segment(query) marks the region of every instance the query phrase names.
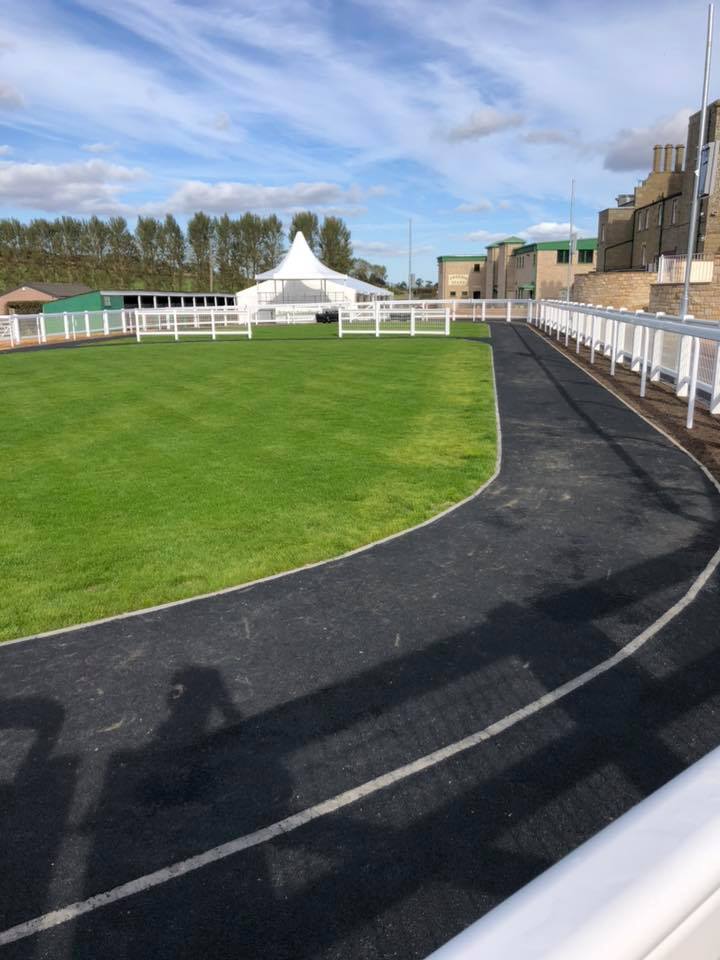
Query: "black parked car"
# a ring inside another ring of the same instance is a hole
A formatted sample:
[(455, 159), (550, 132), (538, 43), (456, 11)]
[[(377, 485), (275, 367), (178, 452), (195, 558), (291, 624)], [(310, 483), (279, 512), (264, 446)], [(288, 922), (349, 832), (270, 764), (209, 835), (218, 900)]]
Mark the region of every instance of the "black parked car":
[(338, 309), (327, 309), (315, 314), (317, 323), (330, 323), (338, 321)]

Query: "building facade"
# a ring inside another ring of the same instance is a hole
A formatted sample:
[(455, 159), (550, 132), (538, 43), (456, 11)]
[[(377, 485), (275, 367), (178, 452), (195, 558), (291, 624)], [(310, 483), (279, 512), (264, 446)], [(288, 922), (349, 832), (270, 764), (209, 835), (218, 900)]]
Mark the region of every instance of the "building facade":
[(210, 292), (204, 293), (193, 293), (170, 291), (155, 291), (133, 290), (126, 291), (108, 290), (96, 290), (86, 292), (45, 303), (42, 307), (42, 313), (53, 313), (132, 309), (145, 309), (177, 307), (235, 306), (235, 294)]
[(44, 304), (56, 299), (87, 292), (91, 289), (87, 285), (76, 283), (28, 283), (0, 294), (0, 315), (15, 314), (31, 314), (41, 312)]
[(487, 257), (483, 255), (466, 255), (462, 256), (441, 256), (437, 258), (438, 264), (438, 299), (481, 299), (486, 295), (485, 276), (485, 268)]
[(509, 262), (506, 279), (507, 296), (518, 299), (556, 299), (565, 297), (569, 278), (573, 280), (578, 276), (594, 271), (597, 246), (597, 238), (576, 240), (571, 271), (569, 261), (569, 240), (541, 242), (524, 245), (514, 250)]

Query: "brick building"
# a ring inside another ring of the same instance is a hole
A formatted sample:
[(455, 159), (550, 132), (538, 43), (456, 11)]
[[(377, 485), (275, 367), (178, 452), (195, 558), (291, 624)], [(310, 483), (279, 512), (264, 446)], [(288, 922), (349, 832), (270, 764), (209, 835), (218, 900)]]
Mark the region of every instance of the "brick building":
[[(506, 278), (506, 296), (512, 298), (557, 299), (566, 296), (569, 268), (569, 240), (532, 243), (516, 248), (510, 258)], [(595, 238), (577, 240), (573, 254), (572, 274), (573, 278), (594, 270), (597, 242)]]

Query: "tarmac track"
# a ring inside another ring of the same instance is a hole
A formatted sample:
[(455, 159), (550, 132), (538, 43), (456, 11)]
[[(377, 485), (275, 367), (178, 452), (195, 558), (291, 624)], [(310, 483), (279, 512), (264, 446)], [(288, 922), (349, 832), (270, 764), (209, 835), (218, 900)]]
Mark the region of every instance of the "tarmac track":
[[(0, 648), (0, 958), (39, 958), (421, 958), (720, 742), (720, 653), (717, 648), (720, 577), (709, 568), (720, 542), (720, 495), (711, 481), (690, 458), (525, 326), (497, 323), (491, 328), (503, 440), (500, 475), (483, 493), (435, 522), (353, 556), (216, 596)], [(663, 626), (657, 623), (702, 577), (698, 595)]]

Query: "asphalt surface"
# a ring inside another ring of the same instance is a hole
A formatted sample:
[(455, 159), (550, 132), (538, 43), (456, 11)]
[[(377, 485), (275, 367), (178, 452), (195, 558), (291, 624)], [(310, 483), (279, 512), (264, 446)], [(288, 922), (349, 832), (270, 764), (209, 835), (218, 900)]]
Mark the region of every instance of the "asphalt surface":
[[(285, 818), (482, 729), (611, 656), (683, 596), (720, 544), (720, 495), (689, 458), (530, 330), (498, 323), (492, 333), (502, 431), (501, 474), (485, 492), (437, 522), (352, 557), (220, 596), (0, 649), (0, 931), (115, 887)], [(719, 578), (715, 574), (693, 603), (632, 657), (563, 699), (475, 748), (269, 841), (0, 949), (7, 958), (421, 958), (720, 742)]]

